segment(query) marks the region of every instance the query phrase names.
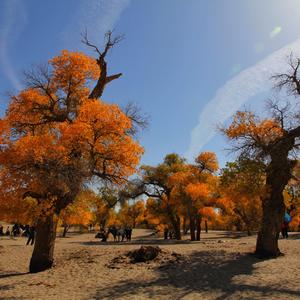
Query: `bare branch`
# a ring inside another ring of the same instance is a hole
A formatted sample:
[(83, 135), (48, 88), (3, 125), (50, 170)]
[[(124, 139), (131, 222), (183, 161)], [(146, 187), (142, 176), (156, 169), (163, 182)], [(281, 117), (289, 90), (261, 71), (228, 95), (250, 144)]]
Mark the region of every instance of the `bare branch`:
[(289, 115), (291, 106), (290, 102), (280, 103), (278, 100), (270, 99), (266, 102), (266, 106), (269, 112), (270, 110), (272, 115), (272, 116), (278, 123), (282, 129), (286, 129), (286, 123), (288, 120), (290, 116)]
[(112, 49), (115, 45), (119, 43), (124, 39), (124, 35), (120, 35), (113, 37), (113, 31), (108, 31), (105, 35), (105, 41), (104, 50), (102, 51), (94, 44), (90, 42), (88, 38), (87, 29), (82, 35), (82, 43), (91, 48), (99, 55), (96, 60), (100, 70), (100, 75), (96, 84), (96, 85), (92, 91), (89, 96), (90, 99), (97, 99), (101, 97), (103, 93), (105, 86), (110, 82), (122, 76), (122, 73), (111, 75), (107, 76), (107, 67), (106, 56), (110, 49)]
[(297, 96), (295, 95), (300, 95), (300, 80), (298, 76), (298, 72), (300, 65), (300, 59), (298, 58), (294, 58), (293, 53), (291, 53), (288, 60), (288, 64), (290, 68), (288, 72), (286, 73), (278, 74), (271, 77), (275, 82), (275, 88), (277, 88), (280, 90), (285, 87), (288, 91), (291, 94)]
[(141, 111), (140, 107), (136, 105), (137, 104), (130, 102), (132, 103), (128, 103), (123, 109), (123, 110), (126, 115), (132, 122), (132, 126), (129, 133), (132, 135), (135, 135), (139, 130), (143, 130), (147, 128), (149, 124), (149, 118), (148, 116), (141, 113)]
[(91, 48), (101, 56), (102, 54), (98, 48), (98, 47), (93, 44), (89, 41), (88, 36), (87, 29), (84, 29), (86, 30), (82, 33), (81, 34), (82, 37), (81, 42), (87, 46)]

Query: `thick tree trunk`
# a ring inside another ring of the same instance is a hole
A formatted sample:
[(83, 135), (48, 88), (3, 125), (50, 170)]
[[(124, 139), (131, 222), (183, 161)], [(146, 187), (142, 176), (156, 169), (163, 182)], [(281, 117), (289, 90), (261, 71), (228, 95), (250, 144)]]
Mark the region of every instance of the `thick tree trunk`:
[(70, 226), (65, 224), (65, 225), (62, 226), (64, 227), (62, 237), (66, 237), (66, 235), (68, 231)]
[(284, 212), (285, 208), (284, 201), (282, 193), (283, 189), (278, 191), (278, 188), (272, 184), (270, 187), (271, 190), (269, 195), (263, 199), (262, 205), (263, 209), (262, 224), (261, 229), (258, 234), (256, 248), (256, 254), (263, 257), (278, 257), (281, 253), (278, 246), (278, 240), (281, 229), (281, 225), (283, 221)]
[(170, 220), (172, 224), (172, 225), (175, 235), (176, 240), (181, 240), (181, 236), (180, 223), (180, 217), (176, 215), (175, 217), (172, 213), (170, 216)]
[(183, 224), (182, 229), (183, 227), (183, 233), (186, 234), (187, 227), (186, 224), (186, 216), (184, 216), (183, 219)]
[(174, 231), (175, 237), (177, 240), (181, 240), (180, 219), (180, 218), (177, 214), (173, 212), (170, 206), (167, 206), (167, 213), (170, 221), (172, 225)]
[(190, 218), (190, 233), (191, 241), (195, 241), (196, 237), (195, 236), (195, 220), (194, 216), (191, 215)]
[(283, 195), (283, 191), (291, 176), (291, 171), (294, 165), (288, 159), (288, 152), (284, 153), (280, 148), (271, 158), (272, 159), (266, 173), (266, 185), (268, 190), (266, 195), (263, 199), (262, 204), (263, 212), (261, 229), (258, 234), (256, 248), (256, 254), (262, 257), (278, 257), (281, 253), (278, 246), (278, 240), (285, 210), (285, 207)]
[(43, 271), (52, 267), (53, 263), (54, 246), (55, 242), (57, 221), (55, 216), (52, 214), (47, 216), (41, 217), (38, 221), (36, 228), (36, 238), (32, 255), (30, 262), (30, 266), (29, 267), (30, 273), (34, 273), (38, 272)]
[(103, 229), (105, 229), (106, 225), (107, 218), (105, 217), (100, 220), (102, 221), (99, 221), (99, 224), (100, 230)]
[[(256, 248), (256, 254), (257, 254), (263, 257), (278, 257), (281, 253), (278, 246), (278, 241), (279, 235), (281, 228), (281, 224), (283, 220), (284, 208), (283, 197), (277, 196), (275, 200), (271, 197), (264, 199), (263, 208), (263, 216), (262, 225), (261, 229), (258, 234)], [(279, 199), (282, 198), (282, 200)]]
[(202, 218), (198, 213), (196, 216), (196, 240), (199, 241), (200, 241), (201, 229), (201, 224)]
[(176, 220), (174, 229), (175, 233), (175, 236), (176, 240), (181, 240), (181, 231), (180, 224), (181, 226), (180, 221), (180, 217), (176, 216)]

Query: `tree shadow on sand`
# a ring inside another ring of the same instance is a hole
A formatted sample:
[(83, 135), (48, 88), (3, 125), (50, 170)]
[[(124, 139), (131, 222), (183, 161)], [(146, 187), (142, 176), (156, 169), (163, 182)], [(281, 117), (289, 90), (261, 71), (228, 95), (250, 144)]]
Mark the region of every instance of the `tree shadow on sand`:
[[(140, 279), (139, 281), (127, 280), (119, 282), (114, 286), (97, 290), (92, 299), (116, 299), (124, 297), (129, 299), (137, 295), (142, 295), (143, 297), (159, 299), (181, 299), (186, 296), (190, 295), (199, 298), (209, 296), (209, 298), (218, 300), (231, 298), (238, 299), (247, 299), (242, 296), (244, 292), (253, 294), (268, 298), (268, 296), (275, 293), (283, 297), (281, 299), (288, 299), (300, 297), (300, 291), (288, 289), (284, 289), (275, 285), (260, 285), (242, 284), (234, 283), (234, 277), (240, 275), (251, 275), (254, 269), (253, 265), (262, 261), (252, 255), (246, 254), (225, 253), (224, 251), (203, 251), (199, 252), (195, 252), (186, 259), (178, 263), (169, 263), (158, 266), (155, 270), (158, 274), (158, 278), (151, 281), (147, 281)], [(213, 294), (215, 298), (210, 298)], [(251, 300), (251, 297), (246, 298)]]
[[(106, 242), (102, 242), (98, 240), (94, 241), (88, 241), (82, 242), (72, 241), (69, 243), (82, 244), (80, 245), (91, 246), (95, 246), (93, 245), (102, 246), (109, 246), (114, 245), (120, 246), (141, 245), (163, 245), (188, 244), (192, 241), (188, 240), (168, 240), (160, 239), (154, 238), (156, 239), (136, 239), (129, 242), (123, 241), (118, 242), (110, 241)], [(193, 243), (195, 243), (195, 242), (191, 242)]]
[(18, 272), (9, 272), (11, 273), (4, 274), (0, 274), (0, 279), (3, 278), (13, 277), (18, 276), (29, 274), (29, 272), (20, 273)]

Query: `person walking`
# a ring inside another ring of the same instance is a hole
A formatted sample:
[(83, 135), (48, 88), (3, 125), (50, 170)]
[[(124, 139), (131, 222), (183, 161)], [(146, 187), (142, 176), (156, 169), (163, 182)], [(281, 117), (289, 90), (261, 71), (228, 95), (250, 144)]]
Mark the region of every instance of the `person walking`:
[(35, 228), (36, 227), (32, 226), (29, 228), (28, 235), (28, 239), (26, 245), (29, 245), (29, 242), (31, 246), (32, 245), (34, 244), (35, 236)]

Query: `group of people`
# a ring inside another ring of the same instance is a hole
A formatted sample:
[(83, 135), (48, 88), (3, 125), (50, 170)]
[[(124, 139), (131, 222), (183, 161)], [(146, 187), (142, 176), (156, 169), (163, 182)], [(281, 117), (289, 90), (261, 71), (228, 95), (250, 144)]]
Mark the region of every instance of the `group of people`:
[(164, 238), (165, 240), (170, 239), (174, 239), (175, 237), (175, 233), (172, 229), (171, 231), (168, 227), (165, 227), (164, 230)]
[(132, 228), (128, 226), (127, 226), (124, 228), (117, 228), (117, 227), (113, 225), (106, 230), (103, 228), (96, 234), (95, 238), (101, 238), (101, 242), (106, 242), (110, 233), (112, 234), (115, 242), (118, 241), (118, 242), (126, 240), (127, 241), (131, 241), (132, 232)]
[(10, 228), (8, 225), (5, 232), (4, 229), (2, 225), (0, 225), (0, 236), (14, 236), (12, 237), (22, 236), (27, 237), (27, 240), (26, 245), (32, 245), (34, 244), (35, 236), (35, 227), (33, 226), (28, 225), (24, 225), (16, 223), (16, 224), (13, 225), (11, 229)]
[(10, 228), (11, 227), (7, 226), (5, 233), (4, 231), (4, 228), (1, 224), (0, 227), (0, 236), (10, 236), (11, 234)]

